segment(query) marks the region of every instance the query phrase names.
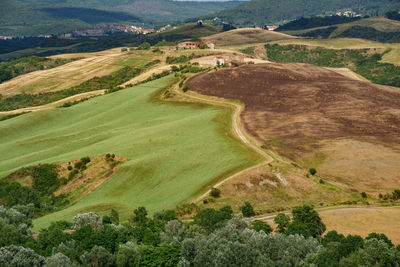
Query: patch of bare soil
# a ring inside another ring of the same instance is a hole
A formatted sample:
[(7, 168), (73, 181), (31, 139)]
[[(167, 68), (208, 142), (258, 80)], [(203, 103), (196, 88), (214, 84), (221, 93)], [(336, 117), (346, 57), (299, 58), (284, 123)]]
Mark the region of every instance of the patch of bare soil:
[[(331, 70), (305, 64), (258, 64), (226, 69), (215, 72), (204, 73), (190, 78), (188, 82), (189, 88), (197, 93), (229, 99), (237, 99), (245, 104), (245, 108), (241, 116), (244, 126), (249, 133), (263, 142), (267, 147), (275, 150), (289, 158), (302, 162), (305, 156), (324, 150), (327, 155), (332, 148), (323, 150), (325, 140), (335, 140), (348, 139), (377, 144), (373, 146), (366, 146), (358, 152), (364, 155), (370, 155), (370, 162), (386, 159), (379, 157), (374, 157), (378, 147), (384, 146), (392, 153), (398, 154), (396, 147), (400, 142), (400, 89), (375, 85), (370, 83), (349, 78)], [(378, 179), (382, 182), (382, 177), (391, 180), (393, 185), (400, 186), (400, 177), (392, 175), (400, 172), (400, 166), (390, 164), (390, 172), (386, 174), (385, 169), (379, 171), (379, 175), (371, 174), (368, 179)], [(349, 168), (345, 178), (350, 180), (360, 175), (352, 173), (350, 160), (345, 168)], [(334, 154), (346, 153), (346, 146), (337, 147), (342, 152)], [(369, 183), (375, 188), (377, 183)], [(367, 187), (365, 180), (363, 184)]]

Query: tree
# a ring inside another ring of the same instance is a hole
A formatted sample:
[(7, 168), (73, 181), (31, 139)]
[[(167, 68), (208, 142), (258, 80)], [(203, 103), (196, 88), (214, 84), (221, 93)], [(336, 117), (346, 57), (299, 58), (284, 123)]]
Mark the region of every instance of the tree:
[(267, 223), (259, 220), (254, 220), (251, 225), (253, 230), (257, 231), (258, 232), (262, 231), (267, 234), (271, 233), (273, 230), (271, 226)]
[(362, 198), (367, 198), (367, 194), (364, 192), (361, 193)]
[(11, 245), (13, 246), (4, 247), (0, 248), (0, 266), (10, 267), (19, 266), (23, 267), (28, 266), (43, 266), (45, 262), (45, 258), (29, 248), (25, 248), (21, 246), (17, 246)]
[(212, 188), (210, 192), (210, 196), (216, 198), (220, 197), (221, 192), (220, 190), (216, 188)]
[(140, 225), (145, 225), (147, 222), (147, 215), (148, 215), (147, 211), (145, 207), (139, 207), (133, 211), (135, 212), (134, 213), (131, 219), (132, 219), (132, 223), (133, 222)]
[(139, 49), (144, 50), (149, 50), (151, 46), (151, 44), (147, 42), (143, 42), (140, 46)]
[(314, 168), (310, 168), (309, 171), (310, 174), (314, 176), (317, 172), (318, 171)]
[(255, 213), (251, 204), (249, 203), (251, 202), (245, 202), (244, 206), (240, 207), (240, 209), (244, 217), (251, 217), (255, 215)]
[(372, 239), (375, 238), (375, 239), (384, 241), (390, 248), (395, 246), (394, 245), (392, 242), (385, 234), (381, 233), (380, 234), (373, 232), (374, 233), (370, 233), (366, 238), (366, 240)]
[[(293, 226), (291, 228), (291, 234), (295, 233), (296, 230), (300, 231), (299, 234), (309, 234), (314, 237), (321, 236), (324, 231), (325, 233), (326, 227), (322, 221), (318, 213), (311, 207), (307, 205), (296, 207), (292, 209), (292, 218), (293, 216), (292, 222)], [(289, 230), (290, 224), (288, 228)]]
[(112, 223), (116, 225), (119, 225), (119, 214), (115, 209), (111, 209), (111, 213), (110, 218)]
[(290, 222), (290, 216), (286, 214), (280, 213), (274, 218), (274, 222), (277, 224), (277, 228), (279, 233), (283, 233), (286, 229)]
[(163, 241), (169, 243), (181, 242), (183, 239), (185, 230), (185, 226), (180, 222), (177, 220), (173, 220), (168, 222), (165, 226), (165, 230), (164, 231), (160, 233), (161, 241)]
[(104, 248), (99, 246), (94, 246), (91, 250), (90, 252), (87, 252), (83, 254), (80, 258), (83, 264), (86, 265), (100, 267), (100, 266), (104, 267), (109, 266), (114, 266), (115, 264), (115, 259), (113, 255)]
[(122, 267), (139, 266), (139, 265), (141, 258), (141, 251), (138, 245), (130, 241), (126, 242), (128, 243), (122, 244), (119, 247), (119, 249), (116, 258), (116, 262), (118, 267)]
[(204, 209), (198, 212), (194, 218), (194, 223), (201, 226), (201, 227), (209, 233), (222, 226), (223, 223), (232, 218), (232, 216), (233, 212), (231, 207), (229, 206), (225, 206), (218, 211), (214, 209), (210, 208)]
[(48, 267), (77, 267), (78, 265), (71, 262), (71, 261), (68, 257), (61, 253), (57, 253), (46, 259), (45, 266)]
[(73, 222), (74, 226), (73, 227), (75, 230), (88, 225), (95, 231), (101, 230), (103, 226), (101, 222), (100, 216), (96, 213), (92, 212), (88, 212), (90, 213), (79, 214), (75, 216), (74, 215)]

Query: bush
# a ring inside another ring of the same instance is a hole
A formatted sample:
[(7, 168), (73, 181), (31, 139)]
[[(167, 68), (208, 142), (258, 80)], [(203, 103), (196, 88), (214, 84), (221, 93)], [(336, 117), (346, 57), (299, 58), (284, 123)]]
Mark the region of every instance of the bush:
[(215, 198), (219, 198), (221, 193), (221, 192), (220, 190), (216, 188), (212, 188), (210, 192), (210, 196)]
[(256, 220), (252, 222), (251, 227), (252, 229), (258, 232), (262, 231), (267, 234), (271, 233), (273, 230), (271, 226), (267, 223), (259, 220)]
[(183, 92), (187, 92), (189, 89), (188, 85), (185, 85), (182, 90)]
[(314, 176), (317, 172), (315, 168), (310, 168), (309, 171), (310, 174)]
[(251, 217), (256, 215), (251, 204), (249, 203), (251, 202), (245, 202), (244, 206), (240, 207), (240, 211), (241, 211), (244, 217)]
[(67, 169), (70, 171), (74, 168), (70, 165), (68, 165)]
[(361, 193), (362, 198), (367, 198), (367, 194), (364, 192)]

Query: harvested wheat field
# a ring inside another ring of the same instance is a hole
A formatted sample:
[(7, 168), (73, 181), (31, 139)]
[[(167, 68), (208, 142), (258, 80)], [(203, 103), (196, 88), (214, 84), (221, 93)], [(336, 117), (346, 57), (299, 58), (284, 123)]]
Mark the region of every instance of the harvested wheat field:
[(272, 41), (289, 39), (293, 39), (297, 37), (295, 37), (282, 33), (275, 32), (261, 29), (251, 28), (240, 28), (242, 29), (237, 29), (221, 33), (216, 34), (203, 38), (204, 40), (209, 41), (221, 46), (225, 46), (256, 43), (262, 43), (268, 41)]
[(331, 183), (354, 192), (365, 191), (378, 194), (400, 187), (400, 144), (400, 89), (375, 85), (370, 83), (349, 78), (331, 70), (306, 64), (257, 64), (211, 72), (192, 77), (188, 82), (189, 88), (194, 91), (206, 95), (239, 100), (244, 103), (245, 108), (241, 116), (245, 129), (269, 148), (308, 167), (317, 167), (318, 173)]

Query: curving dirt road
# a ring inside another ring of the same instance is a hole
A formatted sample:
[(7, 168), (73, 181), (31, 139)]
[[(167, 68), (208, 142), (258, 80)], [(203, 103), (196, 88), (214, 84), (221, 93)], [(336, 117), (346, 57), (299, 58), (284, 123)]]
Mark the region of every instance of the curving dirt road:
[[(240, 115), (244, 108), (243, 105), (225, 100), (220, 99), (212, 98), (191, 92), (184, 93), (179, 90), (179, 86), (177, 84), (174, 88), (174, 92), (179, 95), (185, 98), (189, 98), (197, 101), (198, 102), (221, 106), (229, 106), (234, 107), (234, 112), (232, 116), (232, 126), (233, 132), (242, 142), (262, 156), (266, 160), (256, 165), (240, 171), (232, 175), (227, 177), (216, 184), (212, 187), (216, 188), (228, 181), (235, 178), (240, 175), (247, 172), (266, 165), (276, 160), (270, 155), (263, 150), (259, 148), (256, 140), (252, 140), (245, 132), (240, 122)], [(210, 194), (211, 188), (204, 193), (195, 199), (190, 202), (197, 202), (201, 200)]]

